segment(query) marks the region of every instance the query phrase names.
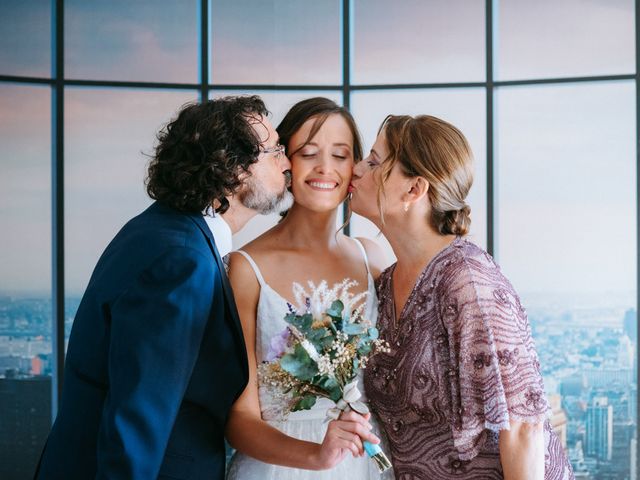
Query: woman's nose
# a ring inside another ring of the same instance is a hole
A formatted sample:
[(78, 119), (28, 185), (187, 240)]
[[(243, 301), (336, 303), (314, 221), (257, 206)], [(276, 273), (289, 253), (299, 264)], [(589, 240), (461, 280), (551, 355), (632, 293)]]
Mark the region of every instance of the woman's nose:
[(361, 161), (359, 162), (354, 164), (353, 171), (353, 177), (355, 178), (359, 178), (363, 175), (362, 174), (361, 170), (363, 162)]
[(314, 168), (317, 172), (321, 173), (325, 173), (331, 170), (332, 160), (331, 155), (318, 155)]

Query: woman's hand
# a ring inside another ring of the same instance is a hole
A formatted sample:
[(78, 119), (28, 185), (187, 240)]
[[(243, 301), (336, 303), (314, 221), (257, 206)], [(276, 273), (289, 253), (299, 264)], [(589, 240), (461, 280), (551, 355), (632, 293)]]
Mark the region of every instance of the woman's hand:
[(510, 421), (510, 430), (501, 430), (499, 439), (500, 458), (505, 480), (543, 480), (545, 467), (544, 423), (535, 424), (520, 422)]
[(319, 447), (314, 460), (318, 469), (329, 469), (340, 463), (349, 452), (355, 457), (364, 455), (363, 440), (375, 444), (380, 442), (379, 438), (369, 431), (373, 428), (369, 422), (370, 414), (363, 416), (354, 412), (347, 412), (342, 414), (339, 420), (332, 420), (329, 425), (323, 441)]

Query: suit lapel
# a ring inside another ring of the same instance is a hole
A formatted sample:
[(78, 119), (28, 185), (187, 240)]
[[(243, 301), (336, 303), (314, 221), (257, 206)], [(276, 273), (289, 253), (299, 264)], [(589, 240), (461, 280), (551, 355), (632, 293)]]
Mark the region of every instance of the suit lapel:
[(194, 215), (190, 214), (189, 217), (196, 223), (207, 239), (220, 272), (224, 295), (232, 329), (237, 338), (242, 349), (242, 356), (246, 359), (243, 363), (246, 372), (248, 373), (248, 367), (245, 354), (246, 348), (242, 328), (236, 306), (234, 295), (227, 276), (224, 264), (217, 249), (214, 238), (210, 229), (201, 215)]

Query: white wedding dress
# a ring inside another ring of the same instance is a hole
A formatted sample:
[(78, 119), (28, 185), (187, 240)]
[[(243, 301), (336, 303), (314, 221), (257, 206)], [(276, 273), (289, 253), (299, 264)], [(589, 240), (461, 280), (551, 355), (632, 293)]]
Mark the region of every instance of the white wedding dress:
[[(273, 465), (262, 462), (239, 452), (235, 452), (228, 466), (227, 480), (326, 480), (347, 479), (352, 480), (393, 479), (392, 468), (382, 475), (378, 471), (374, 461), (366, 456), (355, 458), (349, 453), (340, 464), (330, 470), (318, 471), (304, 470)], [(259, 397), (262, 418), (277, 429), (294, 438), (321, 443), (327, 430), (326, 412), (336, 404), (327, 399), (320, 398), (311, 410), (293, 412), (284, 417), (279, 412), (276, 399), (263, 387), (259, 385)], [(243, 255), (251, 265), (261, 288), (257, 309), (256, 334), (256, 358), (259, 363), (266, 361), (271, 339), (283, 331), (287, 325), (283, 318), (289, 312), (287, 301), (266, 283), (257, 265), (247, 253), (241, 250), (237, 252)], [(368, 293), (364, 317), (375, 324), (377, 317), (377, 300), (373, 279), (370, 273), (366, 253), (361, 243), (355, 239), (360, 249), (367, 269)], [(373, 431), (380, 437), (380, 429), (376, 421), (372, 417)], [(366, 402), (361, 378), (360, 390), (363, 394), (362, 400)], [(383, 443), (382, 448), (390, 458), (389, 451)]]

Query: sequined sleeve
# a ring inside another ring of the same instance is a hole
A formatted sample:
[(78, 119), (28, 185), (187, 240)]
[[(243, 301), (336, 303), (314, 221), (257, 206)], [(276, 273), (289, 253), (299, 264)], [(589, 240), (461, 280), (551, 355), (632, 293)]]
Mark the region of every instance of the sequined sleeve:
[(440, 284), (440, 315), (448, 336), (448, 355), (449, 393), (448, 397), (454, 446), (462, 461), (476, 457), (487, 439), (486, 430), (496, 432), (509, 428), (510, 421), (537, 423), (544, 421), (549, 407), (545, 396), (538, 358), (535, 351), (527, 317), (513, 288), (487, 254), (486, 256), (463, 257), (450, 263), (444, 270)]

